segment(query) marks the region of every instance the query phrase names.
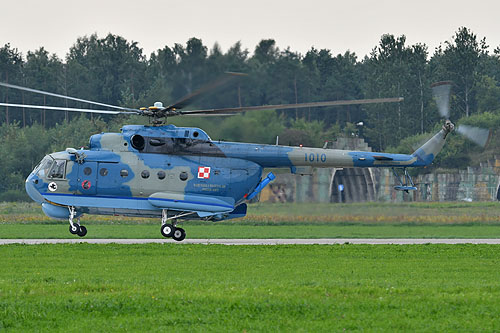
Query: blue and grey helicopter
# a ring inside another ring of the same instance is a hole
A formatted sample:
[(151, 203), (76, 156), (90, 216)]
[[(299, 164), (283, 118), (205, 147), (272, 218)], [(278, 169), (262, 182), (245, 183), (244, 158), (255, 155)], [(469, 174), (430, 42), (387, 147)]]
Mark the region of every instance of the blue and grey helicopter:
[[(402, 98), (337, 101), (200, 110), (183, 110), (201, 96), (239, 76), (239, 73), (227, 73), (221, 78), (166, 107), (157, 101), (152, 107), (137, 109), (125, 108), (3, 83), (0, 86), (97, 105), (101, 110), (0, 103), (3, 106), (109, 114), (137, 114), (151, 117), (151, 126), (135, 125), (123, 126), (120, 133), (104, 133), (91, 135), (88, 149), (68, 148), (64, 151), (48, 154), (34, 169), (25, 181), (26, 191), (33, 200), (40, 203), (45, 214), (54, 219), (68, 219), (70, 233), (82, 237), (87, 234), (87, 228), (80, 223), (80, 218), (85, 214), (118, 215), (137, 217), (161, 217), (161, 235), (181, 242), (187, 233), (176, 224), (183, 219), (199, 219), (209, 221), (218, 221), (242, 217), (246, 215), (248, 201), (252, 199), (276, 177), (272, 172), (263, 177), (263, 168), (289, 168), (293, 174), (301, 167), (333, 168), (370, 167), (391, 167), (400, 181), (395, 190), (408, 191), (417, 190), (406, 168), (428, 166), (441, 150), (449, 133), (454, 130), (454, 125), (449, 119), (449, 101), (451, 82), (435, 83), (433, 90), (437, 106), (445, 121), (441, 130), (411, 154), (399, 154), (300, 147), (217, 141), (212, 140), (201, 128), (179, 127), (163, 123), (168, 117), (194, 115), (226, 115), (246, 111), (269, 109), (282, 109), (375, 103), (400, 102)], [(458, 131), (484, 146), (489, 135), (489, 130), (460, 126)]]

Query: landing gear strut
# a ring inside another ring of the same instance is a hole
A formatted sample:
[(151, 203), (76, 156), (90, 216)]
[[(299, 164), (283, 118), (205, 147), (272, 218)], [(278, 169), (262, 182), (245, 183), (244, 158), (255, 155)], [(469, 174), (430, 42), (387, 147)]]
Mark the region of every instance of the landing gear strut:
[[(170, 237), (177, 241), (181, 241), (185, 239), (186, 235), (185, 230), (179, 227), (176, 227), (177, 223), (176, 218), (182, 217), (188, 215), (193, 214), (192, 212), (184, 213), (173, 216), (169, 218), (166, 209), (163, 209), (162, 212), (161, 230), (161, 234), (165, 237), (170, 238)], [(172, 223), (166, 223), (170, 220), (172, 220)]]
[(70, 222), (69, 230), (71, 234), (77, 235), (81, 237), (83, 237), (87, 234), (87, 230), (85, 226), (79, 224), (80, 222), (80, 218), (77, 218), (78, 223), (74, 223), (73, 220), (76, 214), (75, 208), (72, 206), (68, 206), (69, 212), (69, 224)]
[(409, 194), (409, 191), (413, 191), (417, 190), (416, 186), (415, 186), (411, 177), (406, 168), (403, 168), (403, 174), (401, 177), (398, 173), (394, 167), (393, 166), (392, 170), (397, 180), (399, 181), (400, 185), (394, 187), (395, 190), (404, 191)]

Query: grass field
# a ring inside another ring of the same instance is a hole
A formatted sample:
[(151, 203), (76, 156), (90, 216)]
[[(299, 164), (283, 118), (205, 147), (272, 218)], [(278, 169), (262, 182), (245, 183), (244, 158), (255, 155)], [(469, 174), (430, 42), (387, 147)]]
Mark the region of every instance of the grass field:
[[(242, 219), (217, 222), (186, 221), (182, 226), (186, 229), (188, 238), (402, 238), (500, 238), (500, 204), (495, 202), (465, 203), (451, 202), (453, 203), (402, 203), (398, 204), (382, 203), (342, 204), (253, 204), (249, 206), (249, 215)], [(0, 238), (76, 238), (68, 232), (68, 221), (53, 220), (45, 216), (38, 205), (23, 203), (2, 203), (0, 207)], [(159, 231), (159, 219), (144, 219), (109, 216), (84, 216), (81, 221), (88, 229), (87, 238), (161, 238)]]
[[(279, 204), (259, 203), (249, 205), (247, 218), (218, 222), (224, 224), (272, 224), (335, 223), (372, 223), (376, 222), (385, 223), (450, 224), (485, 223), (500, 224), (500, 202), (432, 202), (392, 203), (373, 202), (369, 203), (340, 204), (322, 203), (293, 203)], [(63, 224), (68, 222), (54, 220), (44, 215), (39, 204), (33, 203), (0, 203), (0, 225), (4, 224), (21, 223)], [(105, 216), (89, 215), (83, 217), (82, 221), (101, 224), (159, 224), (158, 219), (131, 218), (118, 216)]]
[(257, 331), (467, 331), (499, 331), (500, 324), (500, 247), (493, 245), (398, 245), (270, 246), (174, 245), (170, 244), (118, 245), (65, 244), (32, 246), (22, 245), (0, 246), (0, 330), (15, 331), (222, 331), (246, 332)]
[[(0, 245), (0, 332), (51, 331), (69, 332), (94, 331), (210, 331), (218, 332), (285, 331), (500, 331), (500, 245), (330, 245), (242, 246), (168, 244), (123, 245), (59, 244), (55, 245)], [(500, 238), (500, 204), (489, 203), (320, 204), (250, 204), (248, 216), (243, 219), (213, 223), (189, 221), (183, 224), (190, 238), (471, 238)], [(38, 205), (22, 203), (0, 204), (0, 238), (76, 238), (68, 233), (68, 221), (55, 221), (44, 216)], [(87, 238), (160, 238), (158, 220), (117, 217), (85, 216), (81, 221), (89, 230)]]
[[(239, 224), (231, 225), (210, 224), (202, 225), (186, 223), (181, 226), (187, 231), (187, 238), (195, 239), (250, 238), (379, 238), (500, 238), (500, 225), (420, 225), (354, 224), (340, 225), (336, 224), (278, 225), (243, 225)], [(159, 225), (119, 225), (85, 224), (88, 230), (87, 238), (133, 238), (156, 239), (162, 238)], [(35, 238), (80, 238), (69, 233), (67, 225), (21, 224), (0, 225), (0, 238), (12, 239)]]

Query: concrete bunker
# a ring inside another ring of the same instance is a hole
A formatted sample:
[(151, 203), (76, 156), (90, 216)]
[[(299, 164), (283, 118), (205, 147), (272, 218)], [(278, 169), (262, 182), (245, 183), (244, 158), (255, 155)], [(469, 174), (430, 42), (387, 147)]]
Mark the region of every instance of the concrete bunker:
[(346, 168), (342, 169), (337, 169), (333, 172), (330, 189), (330, 202), (344, 202), (342, 203), (373, 201), (376, 199), (374, 182), (372, 173), (369, 168)]

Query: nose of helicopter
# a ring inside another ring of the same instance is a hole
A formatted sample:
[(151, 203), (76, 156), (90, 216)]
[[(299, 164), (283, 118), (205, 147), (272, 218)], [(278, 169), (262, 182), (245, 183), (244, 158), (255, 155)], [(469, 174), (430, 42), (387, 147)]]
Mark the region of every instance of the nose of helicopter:
[(33, 200), (38, 203), (43, 203), (44, 199), (37, 189), (35, 185), (37, 181), (39, 181), (37, 176), (32, 174), (30, 174), (26, 180), (25, 183), (26, 192), (32, 199)]

